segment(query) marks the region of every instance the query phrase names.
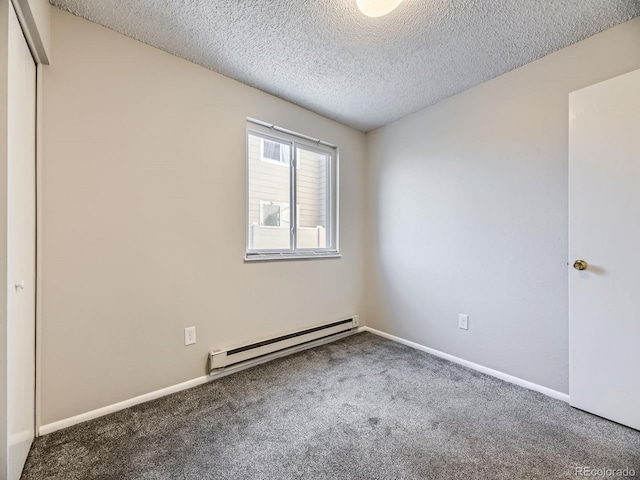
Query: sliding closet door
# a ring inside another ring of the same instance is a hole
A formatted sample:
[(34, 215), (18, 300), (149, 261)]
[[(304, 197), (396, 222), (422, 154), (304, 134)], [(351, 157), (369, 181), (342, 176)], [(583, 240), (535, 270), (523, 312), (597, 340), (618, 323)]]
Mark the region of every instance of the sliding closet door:
[(7, 301), (7, 440), (8, 480), (18, 480), (34, 437), (35, 338), (35, 237), (36, 179), (35, 162), (36, 94), (36, 67), (13, 9), (9, 8), (8, 132), (7, 265), (8, 284)]

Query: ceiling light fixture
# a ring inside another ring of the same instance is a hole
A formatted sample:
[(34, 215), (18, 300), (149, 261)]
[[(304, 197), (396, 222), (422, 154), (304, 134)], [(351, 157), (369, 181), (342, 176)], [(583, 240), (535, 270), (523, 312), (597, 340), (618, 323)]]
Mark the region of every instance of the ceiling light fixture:
[(371, 17), (378, 17), (383, 16), (389, 13), (395, 9), (403, 0), (356, 0), (358, 7), (364, 15)]

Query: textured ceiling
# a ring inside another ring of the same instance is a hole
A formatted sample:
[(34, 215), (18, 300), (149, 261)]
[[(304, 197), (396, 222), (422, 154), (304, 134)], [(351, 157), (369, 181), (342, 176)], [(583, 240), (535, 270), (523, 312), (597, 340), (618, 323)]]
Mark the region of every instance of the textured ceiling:
[(386, 17), (370, 18), (359, 13), (355, 0), (52, 0), (52, 4), (70, 12), (361, 130), (369, 131), (585, 38), (640, 14), (640, 0), (406, 0)]

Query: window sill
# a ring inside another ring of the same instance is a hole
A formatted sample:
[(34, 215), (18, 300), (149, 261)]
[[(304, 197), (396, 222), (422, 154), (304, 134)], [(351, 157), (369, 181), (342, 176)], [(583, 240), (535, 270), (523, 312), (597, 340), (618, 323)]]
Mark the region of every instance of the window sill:
[(244, 259), (245, 263), (269, 261), (279, 261), (302, 260), (336, 258), (340, 258), (343, 256), (338, 252), (316, 253), (299, 252), (301, 253), (276, 253), (254, 254), (245, 255)]

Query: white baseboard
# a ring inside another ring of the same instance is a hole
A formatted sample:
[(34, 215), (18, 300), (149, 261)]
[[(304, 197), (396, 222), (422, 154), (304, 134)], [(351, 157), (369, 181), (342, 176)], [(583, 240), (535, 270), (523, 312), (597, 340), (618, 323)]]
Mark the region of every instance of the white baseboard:
[(205, 383), (213, 378), (207, 376), (203, 376), (182, 383), (158, 390), (129, 399), (78, 415), (40, 426), (38, 434), (42, 436), (65, 428), (121, 410), (146, 402), (174, 393), (194, 387)]
[[(256, 360), (233, 366), (211, 375), (206, 375), (178, 384), (161, 389), (81, 414), (40, 426), (37, 434), (41, 436), (90, 420), (168, 395), (204, 384), (208, 382), (269, 361), (284, 356), (331, 342), (350, 335), (350, 331), (343, 334), (320, 340), (284, 351), (275, 353)], [(386, 333), (366, 326), (357, 328), (357, 332), (368, 332), (428, 353), (506, 381), (544, 394), (566, 402), (570, 401), (568, 395), (542, 386), (483, 366)]]
[(284, 350), (228, 367), (218, 372), (200, 377), (178, 384), (154, 391), (113, 404), (71, 417), (40, 426), (37, 432), (38, 437), (90, 420), (159, 398), (200, 385), (281, 357), (286, 356), (341, 339), (354, 334), (353, 330), (327, 337)]
[(548, 396), (569, 403), (569, 395), (525, 380), (469, 361), (436, 350), (375, 329), (366, 326), (359, 328), (359, 331), (365, 331), (428, 353), (447, 360), (500, 379), (544, 394)]

